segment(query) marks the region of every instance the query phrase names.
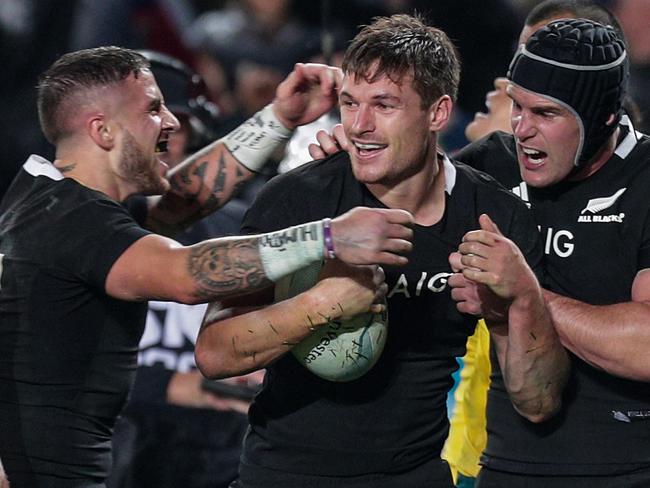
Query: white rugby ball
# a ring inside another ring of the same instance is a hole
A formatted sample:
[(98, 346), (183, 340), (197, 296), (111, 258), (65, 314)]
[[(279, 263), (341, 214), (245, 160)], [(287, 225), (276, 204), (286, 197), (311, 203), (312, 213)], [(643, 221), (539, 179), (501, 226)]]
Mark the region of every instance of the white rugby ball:
[[(379, 358), (386, 342), (388, 322), (387, 311), (380, 314), (372, 313), (364, 313), (347, 320), (336, 320), (317, 329), (309, 336), (291, 349), (295, 358), (310, 371), (323, 379), (339, 382), (351, 381), (362, 376), (372, 368)], [(312, 287), (317, 281), (322, 263), (315, 264), (276, 282), (275, 300), (279, 301), (296, 295)]]

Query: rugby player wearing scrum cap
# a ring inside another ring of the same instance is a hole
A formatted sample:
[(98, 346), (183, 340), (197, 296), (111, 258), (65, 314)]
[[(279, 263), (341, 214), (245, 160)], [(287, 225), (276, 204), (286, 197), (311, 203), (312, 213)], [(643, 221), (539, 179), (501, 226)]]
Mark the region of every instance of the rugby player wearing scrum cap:
[[(508, 402), (499, 368), (493, 378), (488, 401), (488, 439), (477, 487), (650, 487), (650, 357), (646, 354), (650, 343), (650, 273), (650, 201), (646, 196), (650, 178), (650, 140), (635, 130), (621, 108), (628, 81), (628, 62), (625, 43), (612, 27), (583, 19), (562, 19), (538, 30), (517, 52), (510, 67), (508, 92), (513, 100), (512, 125), (514, 135), (495, 133), (463, 150), (459, 158), (490, 173), (530, 204), (545, 244), (545, 300), (562, 343), (571, 353), (572, 371), (559, 413), (550, 420), (537, 424), (524, 421)], [(478, 302), (472, 302), (458, 275), (449, 279), (461, 299), (459, 307), (466, 311), (478, 311)], [(461, 246), (463, 264), (479, 267), (478, 261)]]

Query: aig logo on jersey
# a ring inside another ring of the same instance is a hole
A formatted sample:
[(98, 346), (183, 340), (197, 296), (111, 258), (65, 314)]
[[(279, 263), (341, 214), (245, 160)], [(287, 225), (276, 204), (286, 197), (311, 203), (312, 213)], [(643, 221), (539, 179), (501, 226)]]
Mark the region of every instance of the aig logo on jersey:
[(601, 212), (609, 209), (615, 204), (618, 199), (626, 190), (626, 188), (622, 188), (612, 195), (610, 196), (591, 199), (588, 202), (586, 206), (578, 217), (578, 222), (591, 223), (608, 223), (612, 222), (617, 223), (622, 223), (625, 216), (624, 212), (603, 214)]

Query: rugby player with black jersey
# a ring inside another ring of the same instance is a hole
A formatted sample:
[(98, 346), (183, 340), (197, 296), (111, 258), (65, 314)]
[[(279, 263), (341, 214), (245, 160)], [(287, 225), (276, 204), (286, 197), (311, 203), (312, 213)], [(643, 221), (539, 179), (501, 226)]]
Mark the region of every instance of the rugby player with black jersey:
[[(135, 370), (138, 344), (144, 324), (147, 298), (196, 303), (253, 290), (324, 257), (332, 247), (347, 262), (398, 264), (406, 259), (396, 254), (409, 249), (411, 215), (404, 211), (356, 209), (330, 223), (331, 237), (325, 243), (323, 221), (305, 224), (293, 229), (281, 255), (271, 243), (286, 234), (209, 240), (189, 247), (141, 228), (119, 202), (133, 193), (157, 194), (169, 188), (164, 165), (155, 150), (179, 124), (168, 110), (145, 57), (134, 51), (110, 46), (64, 54), (42, 76), (37, 89), (42, 130), (57, 149), (54, 163), (32, 155), (18, 174), (0, 206), (0, 457), (10, 481), (15, 487), (102, 487), (110, 464), (110, 439), (114, 423), (127, 397)], [(173, 190), (160, 200), (153, 201), (148, 221), (156, 228), (176, 228), (202, 208), (217, 206), (232, 194), (237, 183), (263, 164), (268, 150), (273, 150), (296, 125), (315, 119), (335, 103), (338, 70), (320, 65), (298, 65), (278, 89), (276, 101), (223, 140), (212, 143), (184, 164), (173, 177)], [(382, 290), (383, 272), (375, 266), (349, 277), (345, 270), (319, 283), (308, 298), (309, 313), (340, 314), (373, 308)]]
[(508, 404), (501, 374), (494, 374), (488, 402), (488, 441), (477, 486), (542, 488), (569, 487), (650, 487), (650, 359), (647, 353), (650, 340), (650, 273), (650, 201), (646, 195), (650, 179), (650, 139), (636, 131), (621, 110), (628, 80), (628, 62), (624, 42), (613, 28), (581, 19), (556, 21), (536, 32), (516, 54), (509, 72), (509, 95), (513, 100), (512, 125), (514, 136), (497, 132), (463, 150), (456, 157), (493, 175), (530, 205), (542, 235), (545, 253), (545, 300), (562, 343), (571, 353), (572, 369), (561, 412), (550, 421), (535, 425), (522, 420)]
[(449, 160), (438, 148), (438, 132), (446, 126), (457, 90), (459, 66), (453, 46), (443, 32), (405, 14), (376, 20), (354, 38), (343, 59), (344, 78), (340, 99), (343, 126), (352, 143), (350, 154), (341, 152), (325, 160), (313, 162), (274, 179), (264, 187), (245, 218), (244, 231), (253, 232), (274, 229), (304, 218), (319, 218), (339, 214), (355, 206), (408, 209), (415, 217), (414, 250), (405, 268), (386, 267), (389, 326), (386, 346), (376, 365), (362, 377), (350, 382), (328, 382), (306, 370), (288, 350), (310, 332), (305, 324), (287, 325), (296, 306), (286, 300), (251, 312), (249, 308), (271, 302), (274, 289), (211, 305), (196, 344), (197, 363), (206, 376), (221, 377), (268, 367), (264, 388), (254, 401), (248, 416), (252, 426), (246, 438), (237, 486), (245, 488), (306, 487), (453, 487), (449, 468), (439, 455), (448, 431), (446, 396), (453, 383), (451, 373), (458, 367), (454, 357), (463, 354), (467, 337), (475, 328), (476, 318), (459, 313), (445, 283), (452, 270), (447, 259), (463, 239), (471, 239), (489, 255), (512, 254), (516, 242), (521, 250), (506, 271), (508, 286), (495, 282), (494, 292), (510, 305), (506, 316), (491, 324), (504, 370), (508, 370), (515, 408), (532, 421), (540, 421), (557, 411), (567, 359), (562, 349), (545, 347), (558, 340), (551, 326), (538, 283), (526, 260), (535, 268), (540, 264), (541, 251), (538, 233), (524, 204), (486, 175)]

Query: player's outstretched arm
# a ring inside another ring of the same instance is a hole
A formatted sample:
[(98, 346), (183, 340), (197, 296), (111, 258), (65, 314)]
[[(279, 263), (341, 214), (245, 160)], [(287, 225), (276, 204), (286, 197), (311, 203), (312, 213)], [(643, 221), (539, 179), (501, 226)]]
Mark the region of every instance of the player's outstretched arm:
[[(550, 315), (544, 303), (541, 287), (521, 252), (513, 242), (502, 235), (498, 228), (487, 215), (481, 215), (479, 222), (482, 229), (467, 233), (459, 247), (463, 276), (478, 285), (476, 295), (481, 303), (480, 308), (486, 319), (506, 385), (513, 405), (521, 415), (534, 422), (541, 422), (556, 413), (561, 405), (561, 397), (569, 372), (568, 356), (552, 325)], [(500, 314), (496, 305), (500, 302), (505, 305)]]
[(340, 69), (324, 65), (297, 63), (290, 75), (277, 87), (274, 102), (259, 112), (223, 138), (210, 144), (189, 157), (168, 173), (172, 189), (162, 197), (150, 197), (146, 227), (160, 234), (173, 236), (195, 221), (207, 215), (223, 205), (236, 194), (242, 183), (248, 180), (264, 166), (274, 152), (286, 142), (296, 127), (314, 121), (334, 106), (342, 77)]
[(106, 281), (106, 290), (111, 296), (124, 300), (168, 300), (192, 304), (212, 301), (262, 288), (281, 278), (315, 262), (336, 257), (350, 264), (403, 264), (408, 261), (402, 254), (410, 252), (412, 231), (409, 226), (412, 221), (411, 215), (406, 211), (357, 207), (334, 219), (317, 221), (262, 235), (213, 239), (185, 247), (168, 238), (153, 234), (141, 238), (128, 248), (113, 264)]
[(251, 311), (251, 307), (258, 307), (270, 302), (272, 290), (267, 289), (266, 294), (260, 293), (211, 304), (208, 309), (196, 343), (195, 354), (197, 364), (202, 373), (209, 378), (219, 378), (238, 375), (266, 367), (320, 327), (332, 320), (347, 319), (369, 310), (379, 312), (384, 305), (380, 305), (387, 290), (382, 269), (376, 266), (355, 267), (346, 265), (336, 259), (326, 263), (321, 273), (320, 280), (314, 287), (296, 296), (269, 306)]

